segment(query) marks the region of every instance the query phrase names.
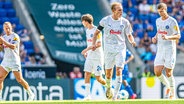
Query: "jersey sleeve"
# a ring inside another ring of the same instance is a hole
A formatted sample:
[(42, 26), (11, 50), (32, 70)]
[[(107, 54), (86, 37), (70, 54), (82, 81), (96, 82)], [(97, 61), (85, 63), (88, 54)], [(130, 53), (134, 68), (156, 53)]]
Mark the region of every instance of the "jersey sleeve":
[(129, 21), (127, 21), (127, 25), (125, 27), (125, 33), (127, 36), (131, 34), (132, 34), (133, 31), (131, 25)]
[(20, 41), (20, 39), (16, 34), (13, 38), (13, 39), (11, 43), (12, 44), (18, 44)]
[(173, 35), (180, 34), (180, 32), (178, 24), (176, 20), (173, 20), (172, 25), (171, 24), (172, 28), (173, 32), (172, 30), (173, 34), (172, 32)]

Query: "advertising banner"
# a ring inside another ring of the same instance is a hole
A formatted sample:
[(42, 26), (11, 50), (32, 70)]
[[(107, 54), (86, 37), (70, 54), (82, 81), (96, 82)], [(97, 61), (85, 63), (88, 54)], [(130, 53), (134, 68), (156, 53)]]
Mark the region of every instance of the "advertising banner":
[[(71, 99), (71, 90), (74, 87), (70, 86), (70, 80), (68, 79), (59, 80), (53, 79), (37, 79), (35, 80), (26, 80), (29, 84), (31, 89), (35, 95), (36, 99), (34, 100), (56, 100)], [(28, 98), (27, 92), (23, 88), (20, 84), (18, 84), (16, 80), (14, 80), (6, 79), (4, 84), (3, 95), (2, 93), (3, 100), (9, 101), (14, 100), (27, 100)]]
[[(160, 80), (156, 77), (149, 77), (147, 78), (142, 78), (141, 81), (141, 98), (144, 99), (159, 99), (164, 98), (166, 90), (166, 87), (162, 84), (161, 84)], [(175, 84), (176, 98), (184, 98), (184, 89), (183, 91), (184, 87), (184, 77), (175, 77)]]
[(98, 25), (98, 23), (103, 16), (107, 15), (106, 10), (104, 10), (103, 5), (101, 2), (103, 0), (38, 0), (25, 0), (25, 2), (34, 20), (40, 30), (41, 34), (43, 34), (44, 35), (46, 44), (53, 58), (66, 62), (74, 64), (83, 65), (85, 58), (81, 55), (81, 51), (85, 48), (86, 48), (86, 42), (85, 29), (82, 24), (81, 20), (81, 16), (84, 14), (89, 13), (93, 15), (94, 17), (94, 21), (95, 25)]

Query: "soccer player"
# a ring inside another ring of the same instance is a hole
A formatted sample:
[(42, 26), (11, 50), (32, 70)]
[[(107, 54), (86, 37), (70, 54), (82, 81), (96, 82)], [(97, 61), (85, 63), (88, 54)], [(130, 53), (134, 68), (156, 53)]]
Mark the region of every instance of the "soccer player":
[[(157, 10), (160, 16), (161, 17), (156, 20), (157, 32), (157, 34), (152, 38), (152, 42), (155, 43), (157, 43), (157, 50), (156, 57), (154, 63), (154, 72), (155, 74), (158, 78), (166, 87), (167, 88), (166, 93), (166, 98), (174, 99), (175, 97), (175, 80), (173, 75), (173, 71), (175, 66), (176, 58), (176, 47), (177, 43), (181, 36), (180, 37), (180, 32), (177, 21), (172, 17), (168, 15), (167, 10), (167, 5), (164, 3), (159, 3), (157, 6)], [(167, 79), (165, 76), (162, 72), (165, 68)]]
[(95, 72), (94, 73), (98, 82), (105, 86), (106, 84), (106, 82), (104, 78), (103, 80), (102, 73), (104, 72), (103, 65), (103, 60), (104, 54), (103, 56), (102, 41), (102, 34), (100, 33), (98, 33), (97, 39), (97, 43), (96, 41), (95, 46), (98, 48), (94, 51), (92, 51), (92, 41), (93, 35), (97, 27), (93, 25), (93, 19), (92, 15), (88, 14), (84, 14), (81, 18), (81, 19), (83, 26), (87, 28), (86, 31), (87, 44), (87, 48), (82, 51), (81, 54), (85, 56), (83, 57), (86, 57), (85, 66), (84, 64), (85, 78), (85, 86), (86, 94), (84, 100), (89, 100), (91, 99), (90, 92), (90, 81), (91, 73)]
[(0, 39), (0, 46), (4, 48), (4, 57), (0, 66), (0, 98), (2, 101), (2, 96), (3, 82), (6, 77), (10, 71), (12, 71), (18, 83), (19, 83), (24, 87), (27, 92), (29, 96), (28, 100), (34, 100), (35, 95), (34, 94), (31, 90), (27, 82), (23, 79), (21, 69), (21, 65), (19, 53), (19, 48), (20, 40), (18, 35), (12, 31), (12, 26), (10, 22), (5, 22), (3, 25), (3, 30), (4, 28), (5, 35), (1, 36)]
[(124, 63), (124, 68), (122, 72), (122, 77), (123, 81), (122, 82), (125, 87), (125, 89), (129, 94), (131, 99), (135, 99), (137, 96), (133, 91), (131, 87), (127, 81), (127, 79), (129, 76), (128, 63), (134, 59), (134, 56), (127, 48), (126, 53), (126, 61)]
[(94, 50), (97, 48), (95, 44), (97, 39), (98, 34), (104, 29), (104, 58), (105, 64), (106, 78), (107, 86), (106, 97), (110, 99), (112, 95), (111, 84), (113, 69), (114, 65), (116, 65), (116, 72), (115, 87), (113, 96), (113, 100), (116, 100), (118, 92), (121, 86), (122, 80), (122, 69), (124, 69), (124, 65), (126, 54), (126, 50), (125, 35), (126, 35), (129, 41), (132, 45), (132, 46), (136, 46), (136, 44), (132, 35), (132, 30), (131, 25), (128, 20), (122, 17), (122, 4), (117, 2), (115, 2), (111, 4), (111, 7), (112, 15), (109, 15), (103, 18), (99, 23), (99, 25), (97, 29), (94, 34), (93, 39), (93, 43), (92, 50)]

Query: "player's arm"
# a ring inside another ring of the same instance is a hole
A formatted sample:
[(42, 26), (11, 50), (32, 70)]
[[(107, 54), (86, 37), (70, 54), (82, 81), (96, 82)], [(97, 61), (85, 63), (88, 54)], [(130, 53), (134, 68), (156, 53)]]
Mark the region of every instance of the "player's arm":
[(99, 25), (93, 36), (92, 46), (92, 50), (95, 50), (97, 48), (95, 42), (96, 44), (97, 36), (98, 38), (98, 34), (100, 34), (100, 31), (103, 30), (104, 27), (100, 25)]
[(158, 40), (157, 35), (159, 34), (156, 34), (152, 39), (152, 41), (155, 45), (157, 42), (157, 38)]
[(135, 47), (136, 45), (136, 41), (135, 43), (134, 38), (132, 34), (129, 34), (127, 38), (128, 38), (129, 41), (132, 45), (133, 46)]
[[(0, 39), (4, 45), (10, 48), (11, 49), (15, 49), (17, 45), (18, 44), (12, 44), (6, 41), (5, 41), (3, 37), (0, 37)], [(18, 41), (18, 38), (13, 38), (17, 40), (13, 40), (15, 41)]]
[(168, 40), (179, 40), (181, 36), (180, 34), (176, 34), (174, 35), (169, 36), (163, 35), (162, 37), (163, 39)]
[(131, 56), (125, 61), (125, 65), (126, 64), (133, 60), (134, 59), (134, 55), (132, 53)]

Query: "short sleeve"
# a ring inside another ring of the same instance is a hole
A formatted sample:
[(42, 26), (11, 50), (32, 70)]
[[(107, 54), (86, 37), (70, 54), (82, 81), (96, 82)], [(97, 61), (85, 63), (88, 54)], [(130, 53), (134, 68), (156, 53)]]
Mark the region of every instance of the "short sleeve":
[(173, 20), (172, 24), (172, 28), (173, 32), (172, 30), (173, 34), (173, 35), (180, 34), (180, 32), (178, 24), (176, 20)]
[(12, 42), (10, 43), (13, 44), (18, 44), (20, 41), (19, 37), (15, 35), (13, 38)]
[(129, 34), (132, 34), (133, 31), (131, 25), (129, 21), (127, 21), (127, 24), (125, 28), (125, 33), (128, 37)]

